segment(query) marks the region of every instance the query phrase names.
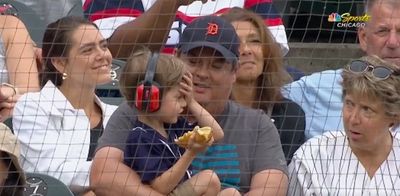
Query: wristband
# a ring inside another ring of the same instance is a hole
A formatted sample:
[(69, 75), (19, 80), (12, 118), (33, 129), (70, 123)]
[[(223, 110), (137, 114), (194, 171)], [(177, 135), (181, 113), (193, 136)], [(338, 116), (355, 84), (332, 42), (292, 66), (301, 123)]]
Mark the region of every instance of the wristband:
[(14, 95), (13, 96), (18, 94), (18, 90), (14, 85), (7, 83), (2, 83), (1, 86), (4, 86), (12, 88), (14, 92)]

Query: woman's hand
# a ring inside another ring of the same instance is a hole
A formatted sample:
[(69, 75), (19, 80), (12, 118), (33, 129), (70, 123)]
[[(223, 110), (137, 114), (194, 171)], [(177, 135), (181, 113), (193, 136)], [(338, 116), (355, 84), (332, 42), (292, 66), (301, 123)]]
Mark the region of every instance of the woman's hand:
[(12, 87), (6, 86), (4, 86), (4, 85), (0, 87), (0, 122), (2, 122), (8, 118), (12, 116), (13, 109), (17, 101), (20, 96), (19, 94), (16, 94), (16, 92)]
[(13, 87), (9, 86), (2, 85), (1, 87), (0, 85), (0, 102), (6, 101), (8, 100), (17, 94), (16, 90)]

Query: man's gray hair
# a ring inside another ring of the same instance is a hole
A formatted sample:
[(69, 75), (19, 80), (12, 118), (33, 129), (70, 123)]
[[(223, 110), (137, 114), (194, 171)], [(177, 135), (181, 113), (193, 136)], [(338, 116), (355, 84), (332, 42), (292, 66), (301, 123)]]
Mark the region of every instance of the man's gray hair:
[(384, 3), (394, 7), (399, 7), (400, 9), (400, 1), (398, 0), (364, 0), (364, 5), (365, 5), (364, 9), (365, 13), (369, 13), (370, 10), (377, 4), (382, 4)]

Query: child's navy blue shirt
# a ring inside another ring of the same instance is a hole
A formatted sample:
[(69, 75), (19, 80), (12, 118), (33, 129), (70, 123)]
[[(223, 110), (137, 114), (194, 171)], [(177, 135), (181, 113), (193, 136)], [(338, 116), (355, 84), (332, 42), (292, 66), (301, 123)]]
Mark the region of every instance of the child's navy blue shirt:
[[(175, 144), (174, 139), (193, 129), (194, 126), (190, 124), (183, 118), (179, 118), (177, 123), (173, 124), (167, 124), (164, 126), (168, 134), (168, 138), (166, 138), (150, 127), (139, 121), (135, 121), (135, 128), (130, 133), (126, 141), (126, 146), (124, 154), (124, 162), (139, 174), (143, 183), (149, 183), (164, 172), (173, 166), (183, 153), (184, 149)], [(189, 178), (190, 172), (187, 170), (187, 175), (181, 180), (184, 181)]]

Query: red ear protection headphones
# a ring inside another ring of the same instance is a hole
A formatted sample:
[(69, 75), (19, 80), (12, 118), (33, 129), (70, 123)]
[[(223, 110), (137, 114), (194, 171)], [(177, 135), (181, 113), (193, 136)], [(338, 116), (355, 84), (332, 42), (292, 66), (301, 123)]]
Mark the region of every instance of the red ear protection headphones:
[(136, 90), (135, 103), (136, 108), (140, 111), (149, 112), (154, 112), (158, 110), (159, 110), (162, 96), (161, 95), (161, 88), (159, 84), (157, 82), (153, 81), (155, 75), (159, 53), (153, 53), (148, 62), (144, 81), (141, 81)]

